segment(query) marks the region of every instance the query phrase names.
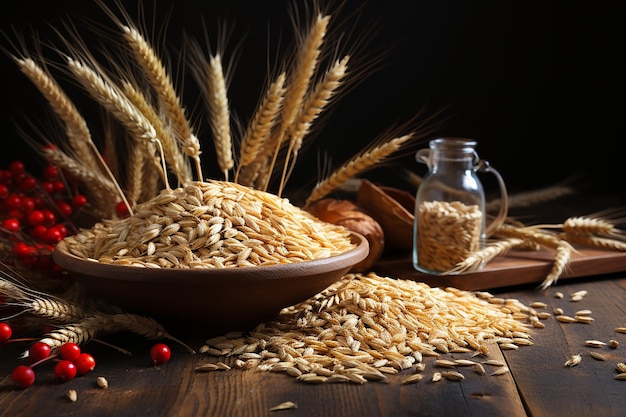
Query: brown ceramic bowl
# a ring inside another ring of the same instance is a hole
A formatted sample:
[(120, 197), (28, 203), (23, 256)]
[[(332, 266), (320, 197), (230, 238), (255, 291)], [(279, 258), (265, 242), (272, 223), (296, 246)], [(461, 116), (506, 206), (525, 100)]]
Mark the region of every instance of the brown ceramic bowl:
[(53, 254), (54, 261), (65, 270), (90, 294), (130, 312), (147, 315), (158, 320), (171, 331), (174, 327), (194, 330), (203, 335), (222, 332), (251, 330), (258, 324), (275, 317), (282, 308), (296, 304), (313, 296), (341, 278), (355, 265), (367, 257), (369, 251), (367, 239), (354, 232), (351, 237), (356, 247), (344, 253), (323, 259), (270, 266), (203, 269), (162, 269), (103, 264), (79, 258), (69, 253), (63, 240), (58, 244)]

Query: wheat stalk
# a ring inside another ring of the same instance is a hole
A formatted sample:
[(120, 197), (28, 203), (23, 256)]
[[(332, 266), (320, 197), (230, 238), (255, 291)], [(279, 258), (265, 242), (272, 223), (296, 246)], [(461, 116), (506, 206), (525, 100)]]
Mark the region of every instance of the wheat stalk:
[[(508, 208), (521, 208), (533, 206), (548, 201), (555, 200), (559, 198), (574, 193), (572, 187), (562, 185), (558, 185), (530, 191), (512, 194), (508, 196)], [(486, 204), (486, 211), (489, 212), (497, 211), (500, 206), (500, 199), (494, 199)]]
[(614, 223), (607, 219), (596, 217), (587, 217), (575, 216), (567, 219), (561, 226), (563, 230), (567, 235), (590, 234), (600, 234), (610, 236), (616, 236), (623, 235), (623, 231), (617, 228)]
[(317, 183), (305, 202), (305, 208), (313, 202), (318, 200), (324, 197), (339, 187), (348, 180), (358, 175), (375, 166), (390, 155), (400, 149), (409, 141), (414, 138), (412, 134), (408, 134), (403, 136), (391, 139), (364, 152), (354, 157), (335, 171), (323, 181)]
[(492, 243), (477, 251), (472, 252), (468, 257), (461, 262), (457, 263), (454, 268), (449, 271), (447, 271), (443, 274), (450, 274), (463, 273), (475, 271), (480, 269), (496, 257), (505, 254), (512, 248), (524, 243), (524, 240), (517, 238), (508, 238), (508, 239), (497, 241)]
[(137, 29), (129, 26), (121, 25), (125, 39), (126, 39), (136, 59), (146, 75), (164, 108), (167, 115), (171, 121), (172, 127), (181, 143), (182, 151), (196, 162), (196, 169), (198, 178), (202, 180), (202, 173), (200, 159), (200, 145), (197, 137), (193, 133), (186, 117), (184, 108), (176, 92), (172, 81), (166, 69), (152, 47), (148, 43)]
[(119, 194), (117, 184), (110, 181), (106, 178), (86, 168), (75, 158), (71, 157), (56, 147), (52, 146), (42, 148), (42, 154), (50, 163), (59, 167), (66, 171), (73, 176), (81, 180), (88, 188), (90, 192), (94, 192), (101, 190), (110, 196), (116, 196)]
[(326, 107), (335, 94), (347, 72), (349, 56), (345, 56), (342, 60), (337, 60), (334, 64), (325, 74), (322, 80), (318, 83), (304, 102), (289, 131), (290, 141), (287, 153), (287, 159), (284, 165), (278, 195), (281, 195), (285, 184), (289, 176), (287, 173), (290, 157), (291, 159), (291, 170), (295, 164), (298, 153), (302, 145), (303, 139), (309, 132), (312, 124)]
[(210, 57), (207, 72), (208, 87), (211, 93), (208, 100), (210, 112), (211, 129), (213, 133), (218, 165), (224, 176), (225, 180), (228, 180), (228, 171), (233, 168), (234, 164), (232, 153), (232, 141), (230, 129), (230, 113), (227, 95), (227, 89), (222, 66), (221, 58), (218, 53)]
[(22, 73), (26, 75), (46, 99), (52, 109), (64, 123), (66, 128), (66, 134), (69, 142), (78, 159), (84, 164), (99, 170), (100, 162), (94, 154), (95, 145), (93, 143), (89, 129), (85, 121), (73, 103), (50, 74), (37, 64), (33, 59), (28, 58), (20, 59), (14, 56), (14, 61), (16, 62)]
[[(66, 135), (76, 159), (79, 163), (71, 164), (69, 157), (60, 159), (76, 168), (80, 167), (90, 167), (90, 169), (82, 168), (73, 170), (75, 174), (81, 174), (77, 178), (83, 178), (91, 185), (97, 186), (97, 190), (91, 190), (91, 194), (102, 197), (101, 188), (111, 197), (125, 199), (124, 195), (92, 139), (91, 134), (85, 120), (72, 102), (60, 86), (49, 73), (32, 59), (28, 58), (21, 59), (13, 57), (20, 69), (31, 81), (46, 99), (57, 116), (64, 122)], [(52, 154), (44, 151), (46, 157)], [(97, 171), (104, 174), (98, 176)], [(92, 172), (95, 168), (96, 172)]]
[(126, 195), (129, 200), (136, 203), (138, 202), (142, 191), (143, 183), (144, 166), (146, 161), (144, 154), (146, 152), (146, 148), (144, 144), (133, 141), (130, 145), (131, 148), (127, 155), (126, 181), (125, 183)]
[(567, 233), (562, 235), (562, 238), (567, 241), (574, 244), (580, 244), (582, 245), (620, 251), (626, 251), (626, 242), (610, 238), (600, 237), (602, 236), (596, 236), (589, 234), (575, 234)]
[[(270, 137), (272, 129), (278, 118), (281, 110), (285, 92), (286, 73), (282, 72), (269, 86), (264, 97), (258, 106), (243, 138), (241, 143), (239, 159), (234, 181), (244, 184), (251, 184), (254, 179), (250, 176), (257, 171), (253, 170), (242, 171), (242, 168), (246, 167), (253, 163), (262, 152), (266, 144), (266, 140)], [(243, 171), (243, 174), (240, 182), (240, 175)]]
[(561, 240), (555, 249), (554, 261), (551, 269), (548, 275), (544, 279), (539, 288), (544, 290), (556, 283), (558, 279), (569, 264), (571, 258), (571, 254), (575, 251), (569, 242)]
[(159, 140), (163, 149), (166, 161), (171, 170), (177, 177), (179, 182), (186, 183), (192, 180), (189, 164), (186, 161), (170, 131), (165, 125), (163, 121), (156, 111), (153, 106), (148, 103), (144, 94), (136, 88), (129, 82), (124, 82), (122, 85), (123, 91), (130, 101), (137, 109), (149, 122), (154, 127), (156, 136)]
[(281, 115), (281, 124), (274, 142), (276, 145), (272, 160), (266, 173), (265, 174), (263, 190), (267, 190), (272, 171), (273, 171), (280, 148), (283, 144), (286, 133), (291, 127), (300, 109), (318, 64), (321, 49), (330, 19), (329, 15), (323, 16), (318, 13), (306, 36), (299, 47), (299, 53), (292, 71), (289, 75), (289, 80), (285, 96), (283, 109)]

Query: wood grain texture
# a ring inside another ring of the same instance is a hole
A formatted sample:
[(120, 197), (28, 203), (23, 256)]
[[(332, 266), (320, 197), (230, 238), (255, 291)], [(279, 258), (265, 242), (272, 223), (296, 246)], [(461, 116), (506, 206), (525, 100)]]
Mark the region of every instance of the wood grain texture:
[[(416, 271), (412, 266), (410, 256), (403, 256), (399, 258), (383, 258), (374, 266), (374, 270), (388, 276), (424, 282), (432, 286), (451, 286), (466, 290), (486, 290), (534, 283), (538, 286), (549, 272), (553, 261), (553, 253), (546, 249), (537, 251), (511, 251), (506, 255), (495, 258), (481, 270), (469, 273), (454, 275), (430, 275)], [(571, 261), (559, 280), (620, 272), (626, 270), (626, 253), (601, 249), (581, 247), (576, 247), (578, 253), (572, 255)]]

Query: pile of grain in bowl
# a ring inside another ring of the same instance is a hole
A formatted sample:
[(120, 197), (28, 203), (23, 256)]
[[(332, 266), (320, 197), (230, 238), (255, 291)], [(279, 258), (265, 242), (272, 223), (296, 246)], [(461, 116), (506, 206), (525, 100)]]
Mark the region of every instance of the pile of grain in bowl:
[(270, 265), (299, 262), (330, 257), (354, 248), (348, 228), (320, 221), (305, 211), (293, 205), (285, 198), (230, 182), (211, 180), (204, 182), (195, 182), (173, 190), (164, 190), (154, 198), (137, 206), (132, 216), (119, 220), (103, 220), (92, 227), (64, 239), (69, 252), (79, 257), (109, 264), (162, 268), (216, 268)]

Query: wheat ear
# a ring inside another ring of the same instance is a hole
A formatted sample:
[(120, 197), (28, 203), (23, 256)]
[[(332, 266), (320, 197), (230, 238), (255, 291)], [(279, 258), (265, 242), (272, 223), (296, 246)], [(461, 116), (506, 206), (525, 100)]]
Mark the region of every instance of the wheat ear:
[[(509, 209), (514, 208), (521, 208), (533, 206), (547, 201), (551, 201), (570, 194), (574, 191), (571, 187), (558, 185), (530, 191), (512, 194), (508, 196), (508, 205)], [(500, 205), (500, 199), (493, 199), (486, 206), (486, 212), (493, 212), (498, 210)]]
[(510, 238), (498, 241), (497, 241), (490, 244), (481, 249), (470, 254), (466, 259), (458, 263), (452, 270), (445, 272), (448, 274), (464, 273), (478, 270), (496, 257), (504, 254), (514, 247), (523, 244), (524, 240), (517, 238)]
[(318, 14), (315, 19), (301, 45), (299, 45), (300, 52), (296, 60), (295, 65), (289, 75), (289, 80), (285, 96), (284, 103), (281, 115), (281, 124), (274, 142), (276, 147), (272, 157), (272, 160), (265, 174), (263, 190), (267, 190), (272, 172), (274, 168), (278, 154), (286, 134), (300, 110), (303, 101), (309, 88), (311, 81), (317, 67), (324, 38), (326, 34), (330, 18), (328, 15), (324, 16)]
[(90, 131), (85, 121), (73, 103), (67, 96), (60, 86), (53, 78), (50, 74), (41, 67), (32, 59), (28, 58), (22, 59), (14, 58), (22, 73), (26, 75), (46, 99), (53, 110), (64, 123), (66, 129), (66, 133), (69, 143), (77, 157), (82, 163), (100, 170), (99, 162), (93, 152), (94, 148)]
[(76, 159), (71, 157), (56, 147), (52, 146), (42, 148), (42, 154), (51, 164), (56, 165), (82, 181), (89, 187), (90, 191), (103, 190), (110, 196), (117, 196), (119, 193), (115, 183), (111, 182), (106, 178), (93, 171), (86, 168)]
[(227, 88), (224, 76), (221, 58), (219, 54), (215, 54), (209, 58), (207, 73), (208, 90), (211, 92), (208, 99), (210, 114), (210, 118), (211, 128), (213, 133), (218, 165), (224, 176), (227, 181), (229, 170), (233, 168), (234, 164), (232, 153), (232, 142), (230, 126), (230, 113), (227, 95)]
[(374, 167), (390, 155), (400, 149), (409, 141), (413, 138), (413, 135), (408, 134), (403, 136), (391, 139), (360, 154), (353, 158), (336, 170), (328, 177), (316, 185), (305, 202), (305, 207), (318, 200), (324, 197), (339, 187), (348, 180)]
[(552, 267), (548, 275), (544, 279), (538, 288), (544, 290), (556, 283), (559, 278), (569, 264), (571, 258), (571, 254), (575, 251), (569, 242), (561, 240), (555, 249), (555, 255)]
[[(275, 81), (270, 84), (262, 100), (258, 106), (243, 138), (241, 144), (237, 170), (234, 177), (235, 182), (239, 182), (239, 176), (243, 168), (253, 163), (264, 148), (267, 139), (270, 137), (272, 128), (275, 124), (279, 116), (281, 110), (285, 92), (286, 73), (282, 72)], [(251, 183), (253, 179), (243, 175), (242, 178), (242, 183), (247, 184)]]
[(136, 203), (138, 202), (142, 191), (143, 183), (143, 175), (146, 159), (144, 155), (146, 150), (146, 146), (135, 141), (133, 141), (129, 144), (130, 148), (127, 158), (127, 163), (125, 187), (127, 198), (131, 201)]
[[(52, 109), (65, 124), (68, 141), (76, 158), (81, 163), (77, 164), (91, 169), (82, 169), (83, 173), (90, 172), (94, 170), (105, 174), (100, 176), (95, 172), (90, 177), (97, 181), (87, 181), (94, 185), (101, 186), (112, 197), (124, 199), (124, 195), (117, 183), (115, 178), (108, 168), (92, 139), (91, 134), (84, 119), (75, 106), (51, 75), (30, 58), (22, 59), (14, 58), (22, 72), (28, 77), (47, 100)], [(91, 191), (96, 195), (101, 195), (101, 191)]]
[(562, 238), (573, 244), (578, 244), (588, 246), (620, 251), (626, 251), (626, 242), (619, 240), (599, 236), (595, 236), (591, 234), (581, 234), (566, 233), (562, 234)]
[(189, 165), (185, 159), (172, 135), (159, 116), (153, 106), (148, 103), (144, 94), (128, 82), (124, 82), (122, 86), (124, 93), (130, 101), (144, 116), (154, 128), (156, 136), (160, 142), (164, 152), (166, 162), (170, 169), (177, 177), (179, 182), (184, 183), (190, 182), (192, 178)]
[[(79, 61), (68, 57), (68, 66), (77, 79), (98, 103), (116, 118), (131, 134), (140, 146), (147, 147), (151, 141), (157, 139), (155, 130), (148, 120), (114, 84), (105, 79), (103, 74), (97, 72)], [(167, 184), (167, 180), (164, 176), (163, 181)], [(128, 208), (132, 214), (132, 211), (129, 204)]]
[(349, 56), (345, 56), (342, 60), (337, 60), (334, 64), (325, 74), (322, 80), (318, 83), (310, 94), (306, 99), (296, 117), (289, 132), (290, 140), (289, 147), (287, 151), (287, 159), (283, 167), (283, 172), (280, 183), (279, 194), (282, 194), (283, 188), (288, 179), (288, 165), (293, 168), (304, 138), (309, 132), (312, 124), (326, 107), (339, 88), (342, 80), (347, 74)]
[(198, 139), (192, 131), (186, 116), (185, 111), (177, 94), (170, 76), (154, 50), (136, 28), (122, 25), (123, 34), (131, 49), (135, 57), (154, 89), (168, 116), (172, 123), (172, 127), (176, 133), (178, 138), (181, 142), (181, 147), (185, 153), (195, 161), (198, 179), (202, 180), (202, 174), (200, 156), (200, 145)]

